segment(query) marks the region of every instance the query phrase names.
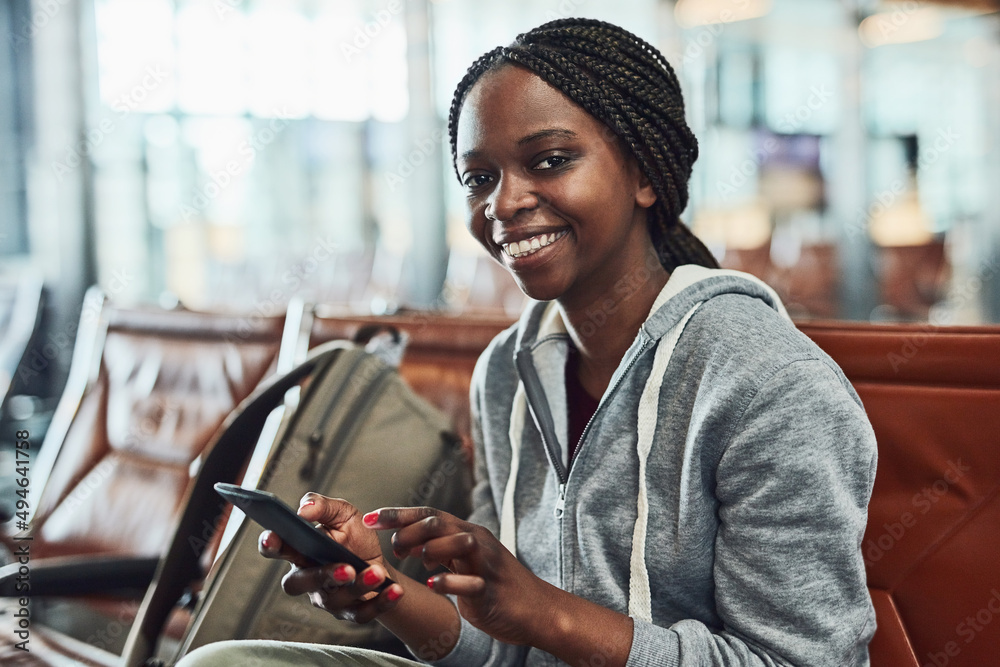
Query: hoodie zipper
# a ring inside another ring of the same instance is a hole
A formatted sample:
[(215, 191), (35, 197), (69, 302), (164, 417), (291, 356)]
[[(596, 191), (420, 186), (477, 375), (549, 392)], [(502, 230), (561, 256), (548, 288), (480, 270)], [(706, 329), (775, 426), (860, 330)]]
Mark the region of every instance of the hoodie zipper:
[(551, 411), (540, 380), (531, 358), (531, 350), (526, 348), (517, 352), (515, 356), (515, 364), (522, 381), (529, 410), (538, 430), (549, 461), (553, 468), (559, 482), (560, 498), (564, 508), (565, 494), (565, 487), (568, 476), (566, 468), (562, 465), (558, 448), (558, 440), (555, 433)]
[[(559, 493), (554, 511), (556, 517), (561, 519), (565, 510), (566, 487), (570, 473), (562, 464), (550, 408), (542, 388), (541, 382), (531, 359), (530, 349), (526, 348), (516, 353), (515, 364), (525, 389), (525, 396), (531, 410), (530, 411), (538, 429), (548, 458), (556, 474), (559, 484), (558, 489)], [(650, 341), (647, 336), (638, 350), (631, 357), (628, 363), (613, 385), (605, 394), (609, 399), (645, 350), (649, 347)], [(587, 422), (578, 442), (577, 453), (581, 450), (582, 444), (598, 414), (607, 401), (601, 401), (594, 413)]]
[[(565, 589), (563, 545), (563, 517), (565, 513), (566, 488), (570, 472), (562, 464), (550, 408), (539, 378), (531, 358), (531, 348), (525, 348), (515, 353), (515, 365), (525, 389), (525, 396), (531, 415), (537, 426), (547, 457), (555, 472), (558, 480), (558, 496), (553, 512), (558, 524), (557, 556), (558, 562), (558, 586)], [(647, 349), (650, 341), (647, 337), (628, 363), (611, 388), (605, 395), (609, 398), (616, 390), (643, 352)], [(582, 443), (599, 411), (606, 401), (602, 401), (586, 424), (579, 441), (577, 452), (581, 451)]]

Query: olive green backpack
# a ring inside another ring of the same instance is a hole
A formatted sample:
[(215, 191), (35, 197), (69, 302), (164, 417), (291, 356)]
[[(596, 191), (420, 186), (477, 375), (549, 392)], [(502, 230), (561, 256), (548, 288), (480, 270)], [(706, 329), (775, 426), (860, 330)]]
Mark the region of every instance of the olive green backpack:
[[(448, 417), (417, 395), (403, 381), (396, 368), (354, 344), (337, 341), (317, 348), (301, 366), (268, 382), (238, 408), (206, 458), (171, 545), (151, 587), (125, 650), (126, 666), (170, 663), (197, 646), (228, 639), (267, 639), (363, 646), (403, 654), (404, 646), (377, 623), (359, 625), (339, 620), (310, 604), (307, 596), (290, 597), (281, 590), (280, 581), (289, 566), (284, 562), (260, 557), (257, 545), (261, 527), (235, 510), (226, 522), (228, 507), (210, 488), (218, 481), (232, 481), (251, 457), (242, 486), (270, 491), (294, 507), (308, 490), (345, 499), (364, 511), (386, 506), (433, 506), (465, 518), (470, 510), (471, 472), (459, 439), (451, 433)], [(248, 455), (266, 419), (289, 390), (301, 391), (297, 404), (287, 409), (271, 448)], [(160, 632), (183, 593), (191, 613), (179, 645)], [(383, 552), (393, 566), (421, 581), (427, 575), (418, 559), (395, 560), (388, 542), (390, 535), (382, 533)], [(190, 591), (200, 578), (206, 549), (224, 525), (222, 544), (201, 589), (195, 594)]]

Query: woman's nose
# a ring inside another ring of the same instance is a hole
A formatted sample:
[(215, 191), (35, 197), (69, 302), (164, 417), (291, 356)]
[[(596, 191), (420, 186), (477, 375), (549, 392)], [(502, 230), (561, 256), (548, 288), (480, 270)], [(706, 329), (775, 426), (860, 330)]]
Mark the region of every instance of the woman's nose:
[(503, 175), (488, 198), (485, 213), (487, 218), (500, 221), (507, 221), (511, 220), (524, 210), (531, 210), (537, 207), (539, 203), (539, 198), (533, 191), (529, 180), (513, 175)]

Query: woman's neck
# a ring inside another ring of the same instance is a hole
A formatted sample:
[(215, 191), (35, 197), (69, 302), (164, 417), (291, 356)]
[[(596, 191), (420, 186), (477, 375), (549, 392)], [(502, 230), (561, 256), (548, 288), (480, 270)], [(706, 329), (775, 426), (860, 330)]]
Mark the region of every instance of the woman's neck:
[(559, 305), (570, 336), (580, 353), (579, 368), (579, 380), (589, 394), (596, 397), (603, 395), (613, 375), (649, 313), (652, 305), (666, 283), (670, 275), (659, 262), (651, 248), (646, 260), (614, 282), (608, 284), (600, 295), (586, 304), (567, 304), (560, 301)]

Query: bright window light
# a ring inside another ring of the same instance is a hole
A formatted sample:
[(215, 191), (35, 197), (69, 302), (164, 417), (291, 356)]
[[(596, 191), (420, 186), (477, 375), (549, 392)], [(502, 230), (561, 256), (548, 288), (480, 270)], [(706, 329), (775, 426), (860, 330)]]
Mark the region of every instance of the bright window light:
[(310, 55), (309, 51), (310, 25), (303, 15), (267, 4), (250, 13), (247, 27), (249, 108), (251, 114), (260, 117), (289, 116), (302, 116), (308, 112), (310, 99), (308, 71), (305, 65)]
[(186, 3), (177, 14), (178, 72), (179, 77), (178, 106), (182, 112), (194, 114), (240, 114), (245, 111), (247, 98), (246, 53), (246, 18), (241, 12), (228, 13), (221, 19), (209, 2)]
[(200, 115), (300, 118), (311, 116), (324, 120), (362, 122), (371, 118), (386, 122), (400, 122), (408, 112), (406, 37), (403, 13), (372, 12), (374, 5), (366, 0), (341, 0), (317, 5), (304, 1), (262, 0), (237, 4), (208, 0), (150, 0), (140, 3), (130, 0), (96, 0), (100, 93), (103, 104), (118, 111), (165, 112)]
[(319, 119), (330, 120), (362, 121), (369, 116), (368, 92), (366, 58), (353, 44), (354, 36), (351, 27), (362, 25), (362, 15), (355, 3), (334, 3), (313, 23), (313, 56), (308, 65), (312, 80), (312, 111)]
[(138, 112), (155, 113), (168, 110), (173, 107), (176, 85), (175, 58), (172, 33), (173, 17), (172, 3), (168, 0), (151, 0), (141, 3), (128, 0), (102, 0), (95, 4), (97, 31), (99, 85), (101, 103), (119, 113)]

